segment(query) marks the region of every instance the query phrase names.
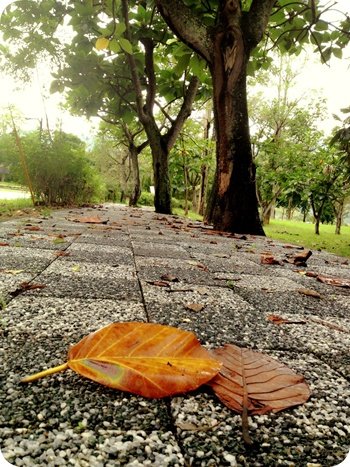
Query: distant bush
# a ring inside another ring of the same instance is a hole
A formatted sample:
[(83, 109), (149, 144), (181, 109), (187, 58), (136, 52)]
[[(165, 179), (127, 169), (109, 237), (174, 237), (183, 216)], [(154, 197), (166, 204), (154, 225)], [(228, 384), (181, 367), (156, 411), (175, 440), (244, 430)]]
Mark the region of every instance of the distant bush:
[(153, 206), (154, 204), (154, 196), (152, 193), (148, 192), (142, 192), (139, 198), (138, 203), (139, 205), (146, 206)]
[[(172, 197), (172, 208), (176, 208), (185, 209), (185, 201), (184, 199), (180, 199)], [(191, 210), (192, 208), (192, 202), (190, 201), (188, 201), (188, 209)]]
[[(66, 205), (97, 202), (106, 198), (106, 188), (99, 175), (86, 157), (85, 144), (76, 136), (56, 131), (51, 138), (46, 134), (41, 134), (34, 132), (22, 138), (28, 165), (29, 172), (35, 197), (44, 204), (51, 205)], [(24, 184), (27, 182), (22, 175)]]

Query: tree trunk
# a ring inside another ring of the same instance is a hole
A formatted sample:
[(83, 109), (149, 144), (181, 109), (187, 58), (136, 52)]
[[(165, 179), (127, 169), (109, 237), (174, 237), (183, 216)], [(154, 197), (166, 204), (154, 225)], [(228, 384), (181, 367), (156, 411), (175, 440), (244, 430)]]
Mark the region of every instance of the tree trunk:
[(315, 219), (315, 234), (318, 235), (320, 234), (319, 228), (320, 224), (320, 216), (316, 216)]
[(215, 26), (208, 27), (197, 12), (182, 0), (155, 0), (160, 13), (174, 32), (207, 62), (212, 76), (215, 130), (217, 138), (216, 158), (217, 164), (211, 199), (206, 212), (206, 220), (213, 223), (215, 228), (226, 231), (264, 235), (259, 216), (256, 192), (255, 167), (253, 162), (249, 131), (246, 88), (246, 70), (250, 52), (254, 49), (263, 38), (275, 0), (255, 0), (251, 2), (249, 12), (243, 12), (241, 0), (222, 0), (217, 3)]
[(200, 215), (204, 215), (206, 202), (208, 179), (208, 166), (204, 163), (201, 167), (201, 181), (199, 199), (199, 207), (198, 212)]
[(339, 206), (337, 210), (336, 211), (336, 225), (335, 234), (340, 235), (343, 216), (344, 210), (344, 205), (345, 199), (343, 199), (339, 202)]
[(169, 153), (164, 144), (160, 143), (156, 145), (151, 145), (152, 151), (155, 194), (154, 200), (155, 212), (165, 214), (172, 214), (171, 205), (171, 189), (169, 175)]
[(137, 147), (129, 147), (129, 154), (131, 178), (131, 188), (129, 202), (129, 206), (136, 206), (139, 198), (141, 194), (141, 188), (139, 168)]
[(214, 90), (214, 117), (217, 141), (216, 157), (217, 163), (215, 178), (210, 200), (205, 217), (208, 222), (213, 223), (215, 229), (240, 233), (248, 233), (258, 235), (265, 235), (259, 218), (256, 190), (255, 167), (253, 160), (250, 139), (247, 105), (245, 63), (244, 68), (232, 91), (227, 90), (228, 85), (223, 84), (223, 79), (220, 67), (216, 67), (215, 62), (212, 71)]

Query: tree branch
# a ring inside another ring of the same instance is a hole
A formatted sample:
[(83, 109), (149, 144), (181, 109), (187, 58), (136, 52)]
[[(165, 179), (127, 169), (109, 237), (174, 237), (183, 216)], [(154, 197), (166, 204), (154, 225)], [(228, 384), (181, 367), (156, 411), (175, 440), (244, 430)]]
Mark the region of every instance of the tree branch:
[(182, 0), (156, 0), (156, 4), (160, 13), (170, 28), (180, 39), (182, 41), (201, 56), (209, 63), (211, 62), (211, 57), (210, 52), (212, 40), (211, 40), (207, 26), (202, 22), (201, 18), (195, 15), (192, 9), (186, 6)]
[(199, 79), (195, 76), (193, 76), (190, 81), (179, 113), (178, 114), (170, 129), (164, 137), (165, 142), (169, 151), (170, 151), (173, 146), (180, 131), (185, 121), (191, 113), (193, 104), (199, 85)]
[[(140, 80), (135, 59), (133, 55), (125, 52), (130, 68), (133, 84), (135, 89), (137, 110), (140, 120), (143, 121), (147, 120), (147, 116), (144, 110), (144, 103), (142, 93), (142, 89)], [(128, 4), (128, 0), (122, 0), (122, 13), (126, 28), (125, 33), (125, 37), (131, 44), (131, 36), (128, 11), (129, 6)]]
[(244, 17), (245, 29), (248, 38), (247, 42), (250, 49), (253, 49), (261, 40), (267, 27), (272, 9), (275, 3), (275, 0), (253, 0), (251, 7), (248, 13), (246, 13)]

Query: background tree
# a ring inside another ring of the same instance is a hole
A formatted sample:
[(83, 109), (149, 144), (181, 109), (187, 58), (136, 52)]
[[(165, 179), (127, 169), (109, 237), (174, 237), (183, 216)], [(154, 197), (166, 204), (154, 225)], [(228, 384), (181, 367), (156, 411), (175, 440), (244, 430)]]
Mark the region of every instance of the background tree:
[[(133, 120), (139, 119), (146, 133), (146, 139), (152, 151), (155, 189), (155, 207), (158, 212), (171, 212), (171, 200), (168, 170), (169, 153), (184, 122), (190, 113), (199, 83), (197, 78), (188, 72), (192, 54), (188, 49), (182, 53), (180, 63), (172, 57), (172, 35), (164, 29), (163, 22), (150, 3), (144, 2), (124, 2), (110, 1), (100, 3), (80, 2), (55, 2), (51, 0), (42, 0), (36, 6), (20, 1), (14, 4), (5, 19), (5, 38), (17, 40), (16, 47), (12, 49), (10, 41), (5, 55), (13, 67), (32, 67), (41, 56), (48, 54), (59, 65), (51, 91), (68, 91), (68, 103), (75, 113), (83, 113), (88, 116), (97, 115), (107, 122), (121, 126), (126, 130)], [(60, 33), (60, 22), (68, 23), (71, 35), (67, 41)], [(175, 107), (172, 103), (182, 100), (182, 105)], [(136, 157), (131, 160), (136, 172)], [(131, 134), (127, 131), (124, 136), (130, 139)], [(131, 144), (130, 151), (131, 156), (135, 148)], [(135, 186), (135, 195), (140, 191)], [(176, 107), (179, 113), (173, 114)], [(159, 106), (160, 112), (155, 111)]]
[[(268, 64), (265, 53), (268, 48), (277, 47), (284, 52), (299, 53), (305, 44), (312, 42), (320, 53), (323, 61), (327, 61), (333, 53), (341, 57), (341, 49), (349, 42), (350, 18), (344, 14), (334, 26), (328, 24), (324, 19), (324, 15), (331, 7), (315, 1), (292, 2), (284, 0), (249, 0), (245, 1), (231, 0), (202, 2), (175, 0), (156, 0), (160, 12), (170, 27), (180, 39), (198, 53), (208, 66), (212, 77), (215, 126), (217, 141), (217, 168), (211, 203), (206, 215), (208, 221), (213, 222), (215, 227), (220, 229), (258, 234), (263, 234), (258, 214), (255, 184), (255, 170), (252, 157), (249, 130), (247, 105), (246, 80), (247, 72)], [(256, 47), (262, 42), (260, 48)]]

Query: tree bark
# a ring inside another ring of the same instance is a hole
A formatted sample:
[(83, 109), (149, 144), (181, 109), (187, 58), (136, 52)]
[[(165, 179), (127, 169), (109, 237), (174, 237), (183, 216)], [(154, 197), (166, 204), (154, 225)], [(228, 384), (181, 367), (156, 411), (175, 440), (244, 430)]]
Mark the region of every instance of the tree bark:
[(255, 167), (253, 160), (250, 141), (246, 89), (246, 65), (248, 58), (240, 47), (236, 53), (242, 55), (238, 62), (239, 68), (239, 78), (231, 78), (234, 82), (230, 84), (230, 75), (228, 78), (222, 60), (222, 40), (219, 36), (217, 47), (218, 51), (213, 62), (212, 72), (214, 92), (214, 117), (217, 141), (216, 156), (217, 164), (214, 184), (205, 217), (207, 221), (213, 224), (215, 229), (240, 233), (247, 233), (259, 235), (264, 235), (259, 217), (256, 193)]
[(341, 231), (341, 227), (342, 223), (344, 210), (345, 198), (343, 198), (339, 203), (338, 207), (336, 211), (336, 223), (335, 234), (340, 235)]
[(141, 189), (140, 176), (138, 158), (138, 152), (136, 147), (129, 147), (129, 152), (131, 183), (131, 189), (129, 201), (129, 206), (133, 207), (137, 205), (139, 198), (141, 194)]

